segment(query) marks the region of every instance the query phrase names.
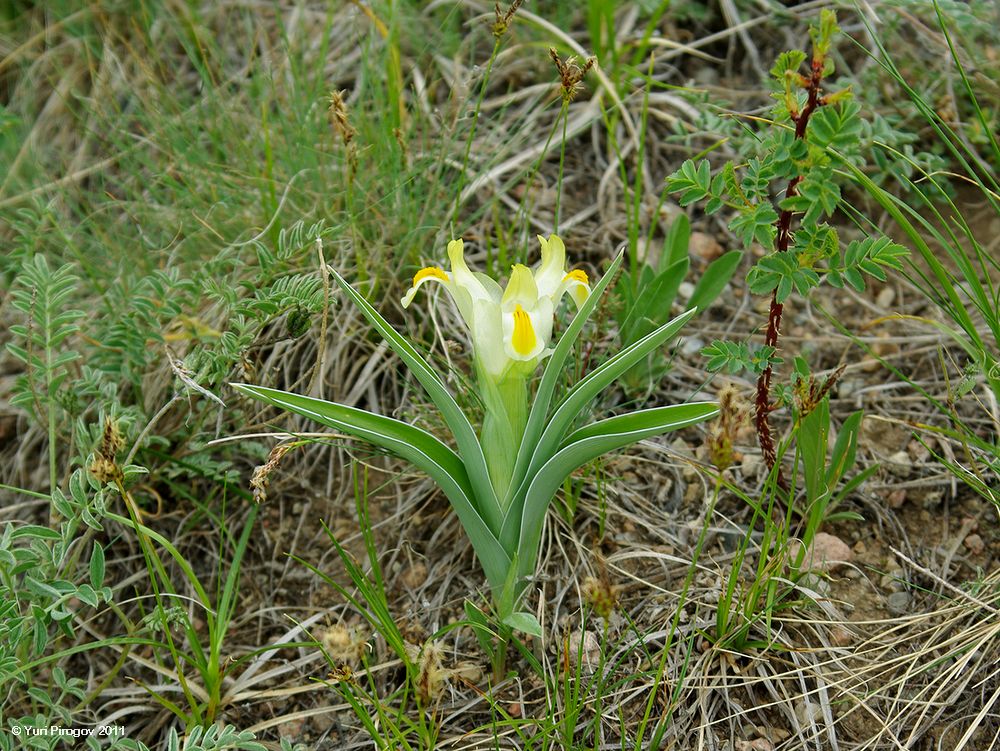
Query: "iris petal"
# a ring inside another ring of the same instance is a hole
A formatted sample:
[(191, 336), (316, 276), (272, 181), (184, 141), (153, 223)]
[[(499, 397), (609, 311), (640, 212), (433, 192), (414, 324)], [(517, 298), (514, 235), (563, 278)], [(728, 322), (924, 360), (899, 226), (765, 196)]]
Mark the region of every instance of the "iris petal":
[(438, 267), (426, 267), (419, 270), (414, 276), (412, 286), (401, 300), (401, 304), (405, 309), (411, 303), (420, 286), (429, 281), (434, 281), (448, 285), (451, 281), (448, 274)]

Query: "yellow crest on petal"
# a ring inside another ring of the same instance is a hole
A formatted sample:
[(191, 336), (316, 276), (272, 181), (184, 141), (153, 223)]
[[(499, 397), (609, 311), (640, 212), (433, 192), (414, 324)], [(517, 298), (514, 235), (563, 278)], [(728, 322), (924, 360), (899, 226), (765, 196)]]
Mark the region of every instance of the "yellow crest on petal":
[(589, 278), (584, 270), (577, 269), (569, 272), (564, 276), (563, 281), (576, 281), (589, 286)]
[(529, 316), (519, 303), (513, 312), (514, 326), (511, 345), (516, 353), (525, 356), (530, 355), (535, 348), (537, 343), (537, 338)]
[(445, 282), (449, 281), (448, 274), (438, 267), (426, 267), (419, 270), (415, 275), (413, 279), (413, 285), (415, 286), (425, 279), (432, 278)]

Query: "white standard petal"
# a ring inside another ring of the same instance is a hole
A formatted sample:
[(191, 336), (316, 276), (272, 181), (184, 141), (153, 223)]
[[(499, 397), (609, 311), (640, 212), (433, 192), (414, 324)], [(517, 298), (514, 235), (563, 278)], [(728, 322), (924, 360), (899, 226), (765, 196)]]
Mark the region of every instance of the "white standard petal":
[(561, 284), (565, 273), (565, 246), (562, 240), (558, 235), (552, 234), (547, 240), (540, 235), (537, 236), (541, 249), (541, 261), (537, 266), (534, 272), (534, 277), (538, 290), (539, 296), (546, 296), (553, 300), (554, 304), (558, 303), (558, 296)]
[(448, 246), (448, 254), (451, 264), (451, 278), (453, 295), (463, 318), (471, 330), (473, 326), (475, 300), (486, 300), (496, 304), (496, 283), (488, 287), (483, 281), (480, 274), (473, 273), (466, 264), (464, 257), (464, 242), (461, 238), (450, 242)]
[(487, 300), (477, 300), (473, 305), (473, 320), (471, 328), (474, 355), (483, 369), (494, 378), (500, 379), (510, 362), (503, 343), (504, 338), (500, 306)]

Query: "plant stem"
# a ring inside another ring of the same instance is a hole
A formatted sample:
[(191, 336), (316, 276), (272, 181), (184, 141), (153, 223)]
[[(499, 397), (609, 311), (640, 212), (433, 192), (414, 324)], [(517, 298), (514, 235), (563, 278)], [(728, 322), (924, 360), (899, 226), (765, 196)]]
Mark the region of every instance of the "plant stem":
[[(773, 469), (776, 459), (776, 453), (772, 429), (769, 422), (769, 415), (773, 408), (770, 393), (773, 369), (770, 360), (758, 378), (755, 403), (755, 427), (764, 460), (769, 471)], [(811, 74), (808, 85), (808, 99), (800, 113), (791, 115), (795, 128), (795, 139), (804, 140), (809, 120), (814, 111), (825, 103), (821, 95), (824, 59), (814, 57), (811, 66)], [(779, 339), (783, 304), (777, 301), (777, 288), (772, 293), (765, 339), (765, 346), (777, 349)], [(792, 209), (784, 209), (779, 216), (777, 227), (776, 245), (778, 252), (788, 252), (792, 237), (791, 227)], [(790, 180), (785, 192), (786, 199), (795, 196), (797, 186), (803, 177), (795, 176)], [(778, 483), (783, 488), (787, 488), (787, 483), (779, 468)]]
[(480, 87), (472, 117), (472, 122), (466, 142), (462, 163), (462, 167), (457, 180), (453, 206), (453, 216), (457, 216), (461, 201), (461, 197), (466, 181), (468, 165), (480, 115), (481, 110), (491, 73), (502, 43), (502, 36), (497, 36)]
[(510, 374), (497, 381), (479, 368), (479, 389), (484, 405), (484, 416), (481, 434), (481, 441), (491, 481), (498, 498), (505, 498), (513, 475), (514, 465), (523, 436), (528, 414), (528, 393), (526, 379), (519, 374)]
[(558, 233), (559, 229), (560, 213), (564, 171), (566, 148), (566, 140), (568, 117), (568, 108), (569, 102), (564, 98), (561, 110), (562, 127), (562, 137), (560, 147), (560, 154), (554, 214), (554, 227), (553, 232)]

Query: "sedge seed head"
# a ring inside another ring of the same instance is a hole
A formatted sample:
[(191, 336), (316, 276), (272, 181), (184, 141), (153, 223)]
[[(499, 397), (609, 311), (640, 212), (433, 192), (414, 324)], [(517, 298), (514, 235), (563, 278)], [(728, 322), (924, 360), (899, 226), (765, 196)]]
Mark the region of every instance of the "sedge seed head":
[(587, 576), (582, 583), (582, 594), (585, 603), (592, 607), (595, 613), (606, 620), (617, 607), (619, 594), (619, 587), (613, 585), (605, 579)]
[(329, 99), (329, 112), (334, 129), (340, 136), (345, 146), (348, 146), (356, 134), (354, 127), (350, 124), (347, 107), (342, 92), (338, 91), (330, 92)]
[(250, 481), (250, 485), (255, 503), (260, 504), (266, 500), (270, 476), (279, 466), (284, 455), (293, 448), (295, 444), (280, 444), (272, 449), (266, 463), (255, 468)]
[(711, 463), (722, 471), (728, 468), (734, 463), (735, 455), (734, 446), (738, 430), (749, 420), (750, 408), (743, 400), (738, 389), (730, 384), (722, 388), (718, 394), (720, 412), (717, 420), (709, 430), (706, 444)]
[(549, 54), (555, 65), (560, 79), (560, 84), (563, 101), (567, 104), (572, 101), (582, 87), (582, 82), (585, 76), (596, 65), (596, 58), (592, 57), (588, 58), (581, 67), (577, 62), (575, 56), (568, 56), (565, 61), (561, 60), (555, 48), (549, 48)]

